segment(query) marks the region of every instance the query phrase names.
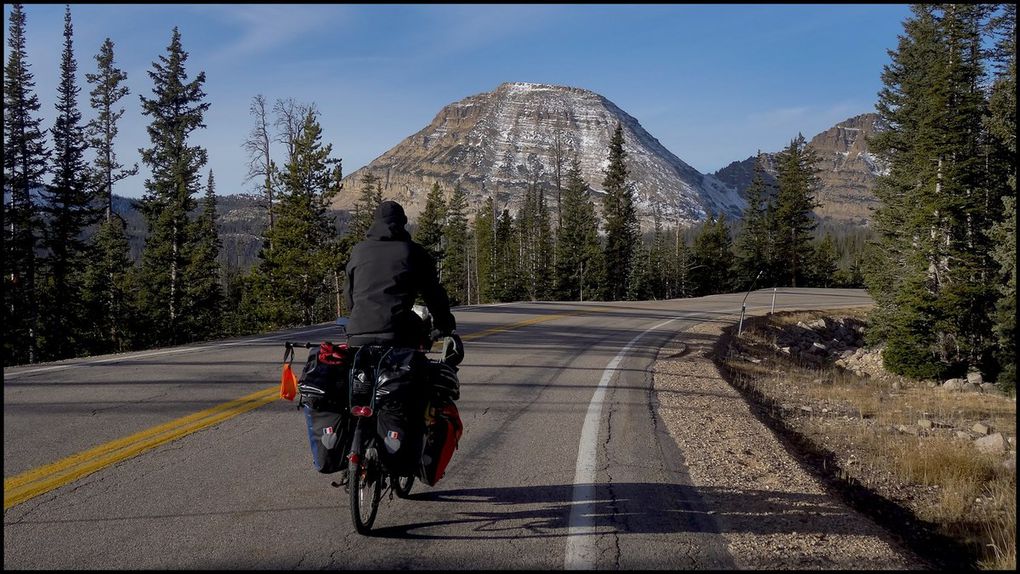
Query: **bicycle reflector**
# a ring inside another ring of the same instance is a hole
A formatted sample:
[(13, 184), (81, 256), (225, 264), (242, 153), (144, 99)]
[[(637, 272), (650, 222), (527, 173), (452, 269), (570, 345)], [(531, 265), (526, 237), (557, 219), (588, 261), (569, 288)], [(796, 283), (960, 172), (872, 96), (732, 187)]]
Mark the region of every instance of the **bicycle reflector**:
[(359, 417), (368, 417), (372, 416), (373, 412), (372, 408), (367, 406), (356, 406), (351, 408), (352, 415)]

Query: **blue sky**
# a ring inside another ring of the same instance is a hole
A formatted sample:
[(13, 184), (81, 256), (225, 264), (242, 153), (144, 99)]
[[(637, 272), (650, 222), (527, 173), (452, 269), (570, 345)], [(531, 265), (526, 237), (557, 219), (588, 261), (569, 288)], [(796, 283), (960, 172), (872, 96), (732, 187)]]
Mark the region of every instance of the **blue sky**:
[[(204, 70), (209, 113), (192, 141), (207, 148), (219, 195), (253, 190), (256, 183), (244, 183), (248, 163), (241, 145), (253, 124), (248, 108), (253, 96), (262, 93), (271, 102), (285, 97), (318, 106), (325, 141), (333, 144), (334, 156), (343, 159), (344, 174), (354, 172), (429, 123), (443, 106), (510, 81), (549, 83), (586, 88), (606, 97), (634, 117), (669, 150), (704, 174), (762, 151), (778, 151), (800, 132), (808, 138), (848, 117), (874, 110), (881, 74), (909, 12), (908, 5), (647, 4), (643, 5), (523, 4), (504, 5), (156, 4), (71, 4), (82, 113), (91, 119), (85, 73), (95, 71), (95, 55), (106, 36), (114, 42), (116, 64), (128, 74), (129, 97), (124, 98), (117, 151), (123, 163), (138, 162), (137, 148), (150, 146), (138, 94), (152, 97), (151, 64), (165, 54), (175, 25), (181, 33), (189, 78)], [(64, 4), (25, 4), (27, 55), (46, 128), (52, 127), (62, 41)], [(124, 181), (114, 190), (118, 195), (141, 198), (146, 169)], [(11, 5), (4, 4), (4, 36), (6, 41)]]

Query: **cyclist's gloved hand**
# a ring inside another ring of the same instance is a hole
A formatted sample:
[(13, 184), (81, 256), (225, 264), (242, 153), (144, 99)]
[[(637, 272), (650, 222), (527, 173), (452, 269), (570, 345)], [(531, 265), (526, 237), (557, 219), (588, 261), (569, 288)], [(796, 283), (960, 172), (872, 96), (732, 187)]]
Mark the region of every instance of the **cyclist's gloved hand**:
[(445, 339), (443, 347), (443, 362), (451, 366), (457, 366), (464, 359), (464, 347), (461, 338), (455, 333), (450, 333)]
[(448, 336), (451, 334), (439, 329), (433, 329), (430, 333), (430, 338), (434, 341), (438, 341), (438, 340)]

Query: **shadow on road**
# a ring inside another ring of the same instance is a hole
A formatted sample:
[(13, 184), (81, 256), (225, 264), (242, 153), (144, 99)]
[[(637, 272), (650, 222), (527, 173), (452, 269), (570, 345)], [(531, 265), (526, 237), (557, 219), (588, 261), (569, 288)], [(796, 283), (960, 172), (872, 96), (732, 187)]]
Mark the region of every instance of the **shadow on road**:
[[(764, 490), (741, 490), (656, 483), (595, 484), (593, 496), (578, 502), (585, 505), (585, 513), (594, 517), (594, 527), (599, 534), (696, 533), (720, 533), (717, 517), (725, 517), (726, 531), (761, 534), (792, 533), (825, 535), (836, 534), (861, 534), (858, 523), (837, 519), (847, 511), (827, 496), (806, 494), (777, 493)], [(574, 485), (484, 488), (429, 491), (410, 495), (415, 515), (428, 516), (433, 506), (422, 503), (444, 503), (434, 509), (444, 511), (448, 518), (373, 529), (372, 536), (405, 539), (452, 539), (562, 537), (569, 535), (569, 523), (574, 493)], [(705, 498), (712, 500), (712, 507), (705, 503)]]

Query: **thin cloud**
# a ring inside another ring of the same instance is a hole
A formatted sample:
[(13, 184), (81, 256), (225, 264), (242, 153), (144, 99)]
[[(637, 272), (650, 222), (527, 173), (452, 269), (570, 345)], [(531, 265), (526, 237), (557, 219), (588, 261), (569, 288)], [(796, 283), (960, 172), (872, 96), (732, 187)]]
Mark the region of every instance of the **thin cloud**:
[(223, 20), (238, 28), (238, 35), (210, 56), (209, 60), (218, 64), (223, 64), (279, 50), (289, 44), (303, 40), (326, 31), (341, 28), (348, 14), (348, 7), (315, 5), (279, 5), (245, 4), (246, 5), (206, 6), (200, 8), (213, 16)]

